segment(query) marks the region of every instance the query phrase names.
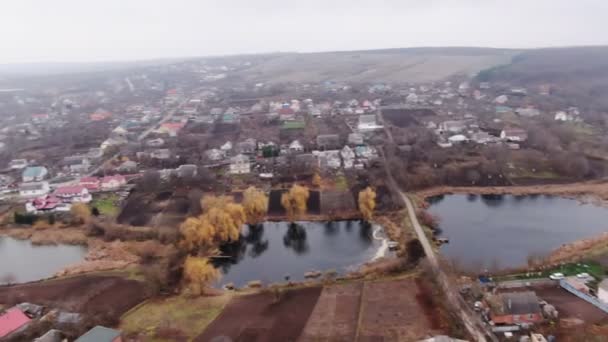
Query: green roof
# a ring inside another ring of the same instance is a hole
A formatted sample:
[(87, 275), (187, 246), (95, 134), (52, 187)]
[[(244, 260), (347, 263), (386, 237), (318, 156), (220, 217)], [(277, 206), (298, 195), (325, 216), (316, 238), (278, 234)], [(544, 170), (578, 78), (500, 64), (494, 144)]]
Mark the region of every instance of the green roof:
[(305, 128), (305, 122), (301, 121), (286, 121), (285, 123), (284, 121), (282, 128), (285, 129), (301, 129)]
[(117, 330), (104, 327), (100, 326), (96, 326), (83, 335), (74, 341), (77, 342), (112, 342), (113, 340), (121, 335), (121, 332)]

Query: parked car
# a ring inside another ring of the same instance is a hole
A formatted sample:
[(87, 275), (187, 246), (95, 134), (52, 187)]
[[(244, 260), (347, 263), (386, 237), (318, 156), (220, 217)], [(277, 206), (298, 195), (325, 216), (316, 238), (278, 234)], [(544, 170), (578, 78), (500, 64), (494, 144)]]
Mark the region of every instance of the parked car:
[(565, 278), (565, 275), (562, 273), (554, 273), (550, 275), (549, 278), (553, 280), (560, 280)]
[(585, 280), (590, 280), (594, 278), (588, 273), (584, 272), (576, 275), (577, 278)]

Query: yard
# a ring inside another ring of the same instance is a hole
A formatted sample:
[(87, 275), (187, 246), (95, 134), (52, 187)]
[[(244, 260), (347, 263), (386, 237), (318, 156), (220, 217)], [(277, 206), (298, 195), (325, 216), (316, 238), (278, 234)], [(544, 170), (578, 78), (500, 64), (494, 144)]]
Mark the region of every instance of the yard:
[(103, 194), (96, 197), (91, 203), (91, 207), (96, 207), (101, 215), (111, 217), (115, 217), (119, 212), (119, 197), (115, 194)]
[(202, 332), (220, 313), (231, 298), (230, 293), (219, 296), (194, 298), (182, 295), (168, 298), (151, 300), (134, 309), (123, 316), (121, 320), (121, 329), (129, 336), (137, 336), (140, 340), (151, 341), (161, 341), (190, 340)]

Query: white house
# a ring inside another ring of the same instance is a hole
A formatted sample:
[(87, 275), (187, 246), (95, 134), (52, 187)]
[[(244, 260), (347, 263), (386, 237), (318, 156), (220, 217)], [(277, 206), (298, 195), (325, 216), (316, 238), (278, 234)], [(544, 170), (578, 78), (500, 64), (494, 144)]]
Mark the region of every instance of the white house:
[(574, 119), (574, 117), (566, 112), (564, 111), (558, 111), (557, 113), (556, 111), (555, 118), (554, 116), (555, 121), (573, 121)]
[(292, 141), (289, 146), (289, 151), (297, 153), (297, 152), (301, 152), (304, 150), (304, 146), (297, 140)]
[(242, 154), (239, 154), (232, 158), (231, 157), (231, 162), (229, 168), (229, 172), (232, 174), (245, 174), (250, 173), (251, 169), (251, 165), (250, 161), (248, 157)]
[(344, 168), (346, 169), (350, 169), (354, 166), (355, 152), (347, 145), (341, 150), (340, 154), (342, 158), (344, 164)]
[(357, 126), (359, 131), (370, 131), (383, 128), (383, 126), (378, 125), (376, 122), (376, 118), (375, 114), (368, 114), (366, 115), (360, 115), (359, 117), (358, 126)]
[(87, 188), (83, 186), (78, 185), (74, 186), (67, 186), (59, 187), (53, 192), (53, 196), (57, 197), (64, 201), (67, 201), (73, 203), (77, 202), (84, 203), (88, 203), (92, 201), (92, 197)]
[(48, 182), (33, 182), (31, 183), (24, 183), (20, 184), (19, 189), (19, 193), (21, 197), (29, 198), (30, 197), (38, 197), (46, 195), (50, 192), (50, 187)]
[(608, 278), (605, 278), (599, 283), (598, 288), (598, 292), (597, 292), (599, 300), (603, 302), (604, 303), (608, 304)]
[(449, 137), (448, 140), (450, 143), (454, 144), (466, 142), (468, 140), (467, 137), (461, 134), (457, 134)]
[(116, 175), (112, 176), (106, 176), (101, 179), (100, 185), (102, 190), (114, 190), (126, 184), (126, 180), (124, 176), (120, 175)]
[(37, 182), (41, 181), (46, 178), (47, 174), (48, 176), (48, 171), (46, 167), (40, 166), (37, 166), (33, 167), (26, 167), (22, 174), (22, 178), (23, 182), (32, 182), (36, 181)]
[(14, 170), (18, 170), (23, 169), (26, 167), (27, 167), (28, 163), (26, 159), (14, 159), (16, 160), (12, 160), (9, 164), (9, 167)]
[(523, 142), (527, 140), (528, 136), (527, 132), (525, 130), (518, 128), (506, 128), (501, 131), (501, 136), (500, 134), (501, 139), (511, 142)]

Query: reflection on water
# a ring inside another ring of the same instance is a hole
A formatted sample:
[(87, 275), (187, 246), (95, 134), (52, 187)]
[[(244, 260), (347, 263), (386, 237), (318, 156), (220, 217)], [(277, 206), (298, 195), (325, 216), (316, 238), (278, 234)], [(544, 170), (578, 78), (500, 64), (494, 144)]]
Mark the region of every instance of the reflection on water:
[(608, 230), (608, 209), (588, 204), (582, 205), (574, 200), (542, 195), (524, 196), (498, 195), (448, 195), (431, 201), (430, 212), (439, 217), (442, 236), (449, 238), (449, 243), (442, 246), (442, 253), (455, 260), (462, 266), (478, 271), (483, 268), (503, 268), (525, 266), (530, 255), (546, 255), (563, 244), (577, 240), (598, 235)]
[(62, 245), (40, 246), (32, 245), (30, 241), (26, 240), (19, 240), (8, 237), (0, 236), (0, 284), (28, 282), (53, 276), (55, 273), (68, 266), (79, 262), (83, 260), (86, 253), (86, 248), (79, 246)]
[(239, 241), (220, 247), (222, 257), (213, 259), (214, 265), (220, 268), (223, 274), (222, 284), (232, 282), (241, 287), (251, 280), (260, 280), (266, 283), (281, 281), (288, 277), (292, 280), (302, 280), (306, 272), (314, 270), (323, 271), (334, 269), (340, 273), (344, 273), (371, 259), (382, 242), (372, 239), (373, 228), (368, 224), (362, 224), (358, 221), (340, 221), (338, 222), (299, 222), (295, 223), (277, 222), (268, 222), (261, 225), (245, 227)]

